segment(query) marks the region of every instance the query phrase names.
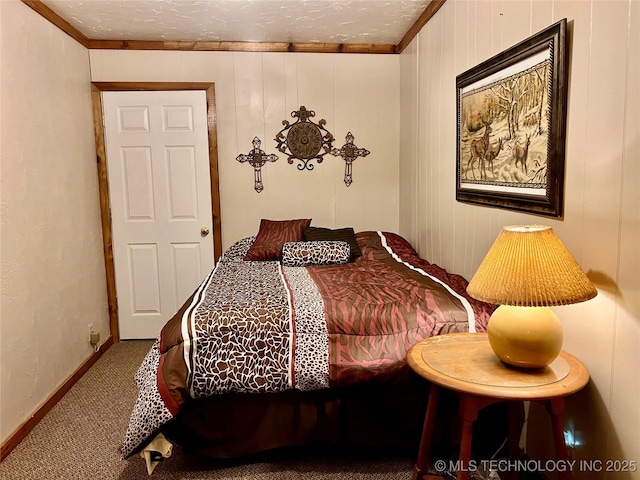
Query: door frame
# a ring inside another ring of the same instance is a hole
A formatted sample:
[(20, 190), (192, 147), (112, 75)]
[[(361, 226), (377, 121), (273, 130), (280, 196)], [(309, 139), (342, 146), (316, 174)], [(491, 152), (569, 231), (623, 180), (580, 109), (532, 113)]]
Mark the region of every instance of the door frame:
[(104, 257), (107, 285), (107, 293), (110, 329), (114, 342), (119, 342), (119, 324), (114, 262), (111, 211), (107, 170), (107, 161), (104, 132), (102, 92), (107, 91), (164, 91), (175, 90), (179, 91), (200, 90), (205, 91), (206, 96), (211, 192), (211, 200), (213, 229), (214, 261), (217, 261), (221, 254), (222, 243), (221, 230), (217, 130), (217, 123), (215, 105), (215, 84), (208, 82), (91, 82), (91, 91), (98, 176)]

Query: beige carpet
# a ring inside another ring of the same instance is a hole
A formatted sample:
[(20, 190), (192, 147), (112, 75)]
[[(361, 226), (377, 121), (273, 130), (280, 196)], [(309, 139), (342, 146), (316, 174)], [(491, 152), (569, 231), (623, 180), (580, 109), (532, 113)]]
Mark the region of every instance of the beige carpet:
[[(144, 461), (138, 457), (125, 461), (120, 460), (118, 451), (128, 424), (128, 419), (136, 398), (133, 376), (152, 342), (146, 341), (128, 341), (114, 345), (107, 352), (0, 465), (0, 480), (72, 480), (143, 479), (148, 477)], [(150, 478), (158, 480), (171, 479), (284, 479), (342, 480), (359, 479), (411, 479), (414, 452), (408, 452), (404, 455), (352, 453), (318, 452), (310, 449), (281, 451), (233, 462), (188, 456), (175, 447), (172, 457), (158, 466)]]

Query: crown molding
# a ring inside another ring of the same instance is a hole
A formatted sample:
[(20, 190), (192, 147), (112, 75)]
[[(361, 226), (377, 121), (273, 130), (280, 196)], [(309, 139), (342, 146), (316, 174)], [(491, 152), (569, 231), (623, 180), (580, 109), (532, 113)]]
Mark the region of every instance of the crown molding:
[(396, 46), (396, 53), (401, 53), (419, 32), (443, 5), (447, 0), (431, 0), (421, 15), (411, 28), (407, 32), (401, 41)]
[(49, 7), (40, 0), (22, 0), (23, 3), (31, 8), (36, 12), (73, 38), (85, 47), (89, 48), (90, 39), (83, 34)]

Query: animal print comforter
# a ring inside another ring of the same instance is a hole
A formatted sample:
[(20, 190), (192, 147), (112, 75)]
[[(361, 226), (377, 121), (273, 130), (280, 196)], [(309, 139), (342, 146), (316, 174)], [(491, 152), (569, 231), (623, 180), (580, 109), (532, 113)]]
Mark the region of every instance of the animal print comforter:
[(240, 240), (226, 251), (214, 269), (184, 305), (165, 326), (135, 376), (139, 393), (121, 451), (123, 459), (141, 450), (189, 400), (227, 392), (274, 392), (289, 389), (312, 390), (372, 381), (384, 381), (404, 366), (406, 351), (416, 342), (434, 335), (456, 332), (485, 330), (493, 306), (471, 299), (466, 293), (466, 280), (420, 258), (406, 240), (396, 234), (377, 232), (361, 232), (356, 235), (363, 255), (350, 264), (300, 267), (287, 267), (276, 261), (259, 262), (242, 260), (255, 237)]

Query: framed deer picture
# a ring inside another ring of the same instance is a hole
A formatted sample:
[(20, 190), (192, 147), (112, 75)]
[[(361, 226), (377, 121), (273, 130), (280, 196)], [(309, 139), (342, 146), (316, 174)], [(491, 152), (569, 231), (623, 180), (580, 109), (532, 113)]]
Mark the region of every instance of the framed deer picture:
[(566, 39), (567, 22), (565, 18), (559, 22), (456, 77), (457, 111), (456, 200), (463, 202), (491, 206), (555, 217), (562, 216), (563, 199), (568, 63)]

